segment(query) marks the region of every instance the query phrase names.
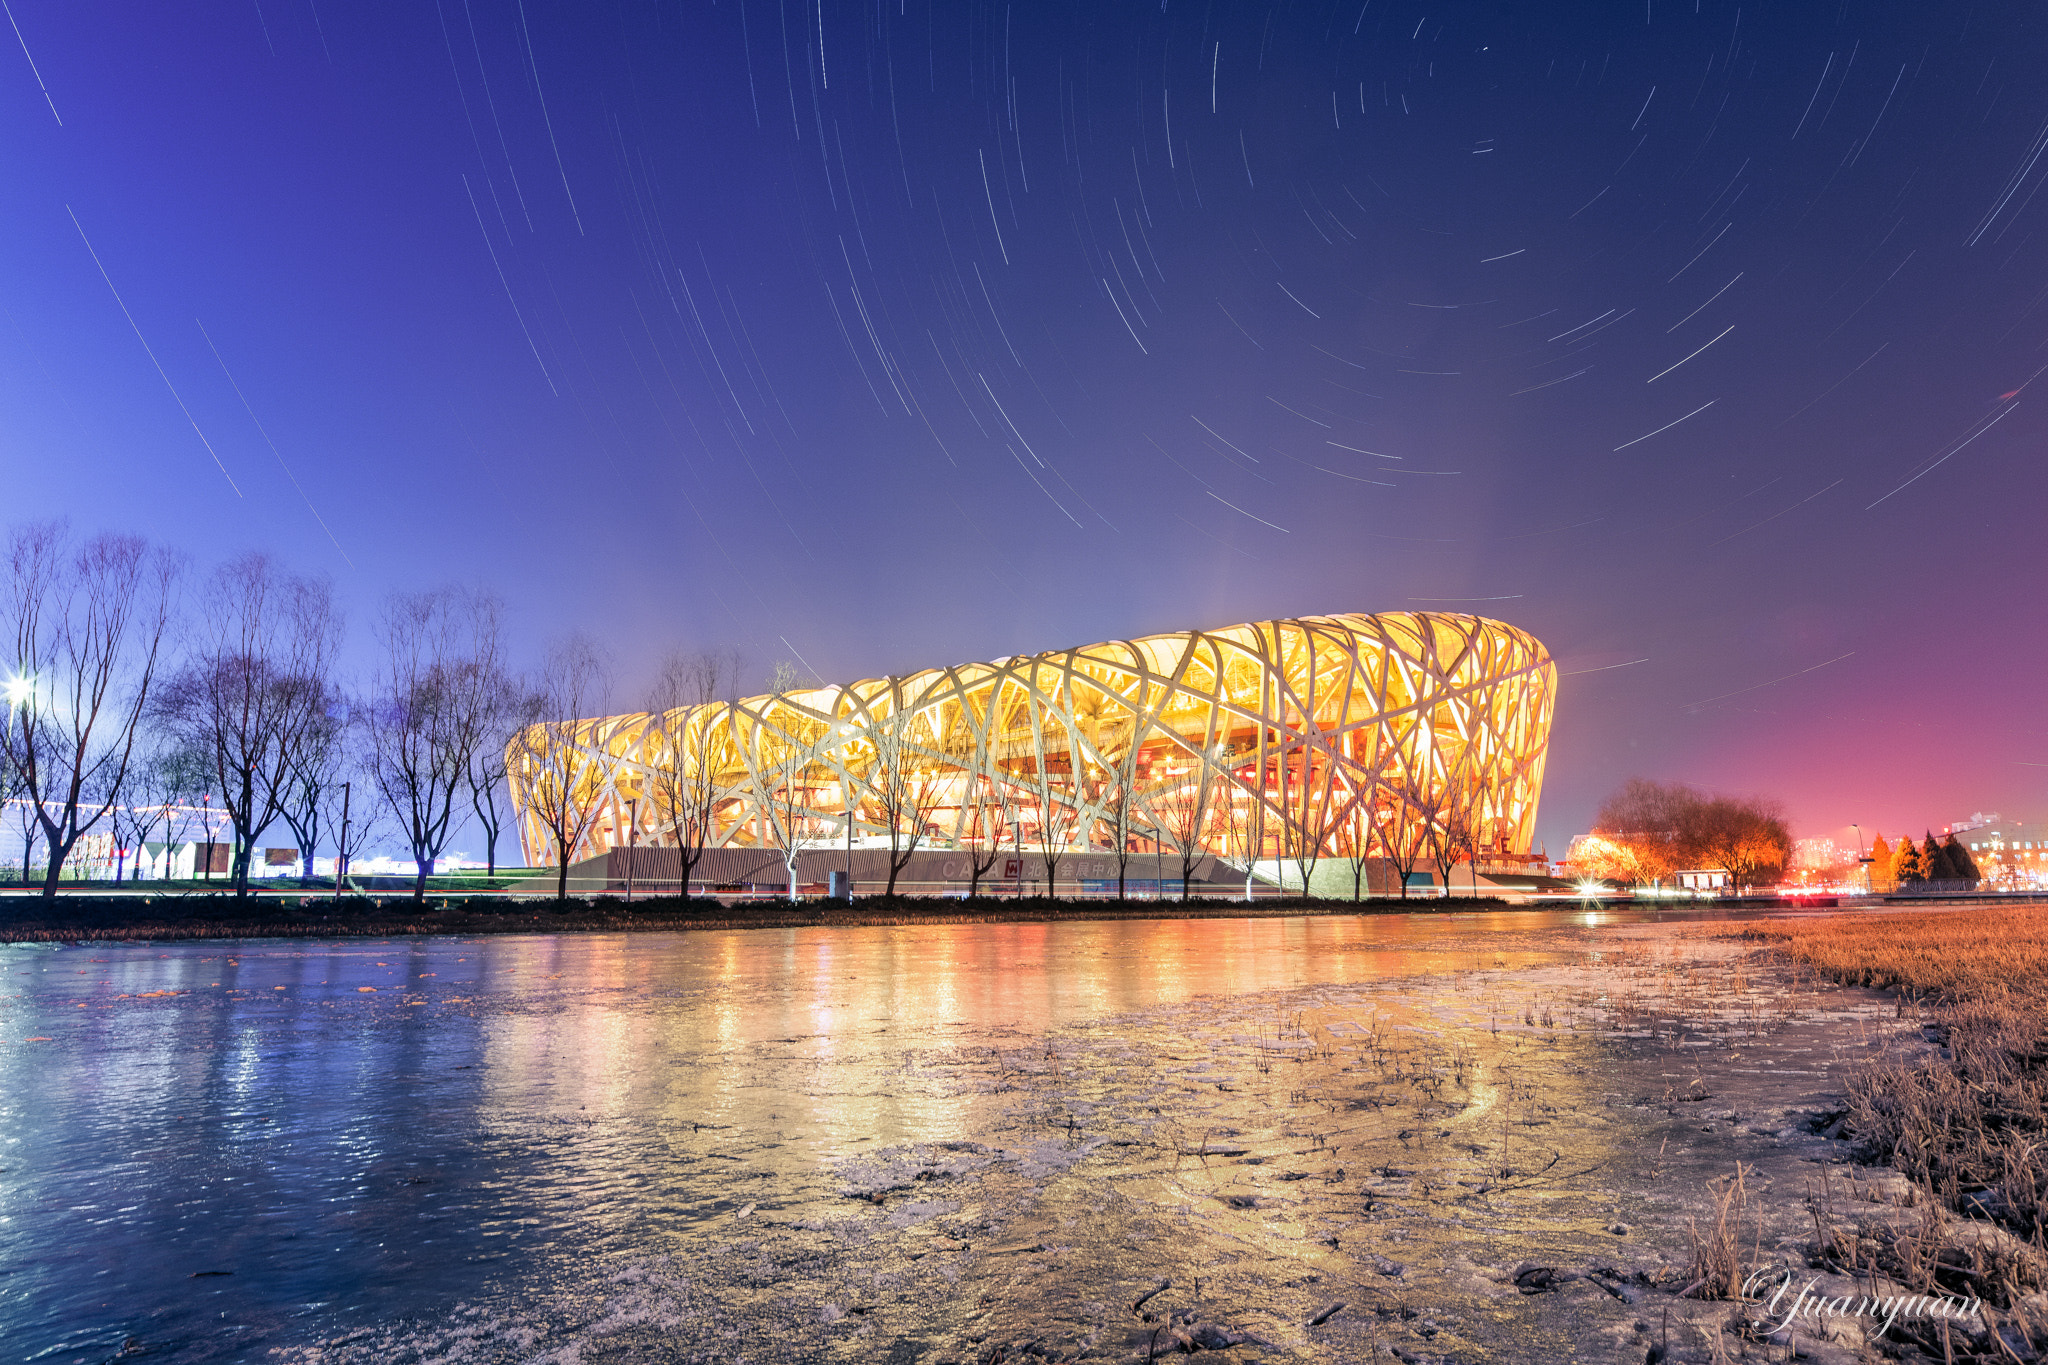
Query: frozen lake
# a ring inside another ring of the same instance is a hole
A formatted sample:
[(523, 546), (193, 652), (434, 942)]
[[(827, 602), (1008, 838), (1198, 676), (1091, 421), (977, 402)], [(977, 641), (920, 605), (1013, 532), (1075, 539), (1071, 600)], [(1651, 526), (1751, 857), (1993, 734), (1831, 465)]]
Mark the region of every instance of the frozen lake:
[[(1670, 914), (1565, 911), (1247, 920), (1139, 921), (583, 936), (0, 947), (0, 1351), (25, 1361), (421, 1360), (974, 1359), (1039, 1332), (1038, 1357), (1144, 1358), (1146, 1333), (1211, 1321), (1211, 1346), (1248, 1360), (1319, 1351), (1301, 1324), (1362, 1272), (1402, 1282), (1410, 1238), (1475, 1247), (1550, 1218), (1569, 1237), (1643, 1214), (1560, 1174), (1634, 1154), (1655, 1124), (1615, 1118), (1611, 1068), (1655, 1068), (1696, 1040), (1617, 1017), (1600, 978), (1570, 979), (1617, 950), (1671, 985)], [(1469, 1230), (1386, 1224), (1414, 1195), (1419, 1179), (1479, 1190)], [(1151, 1321), (1129, 1301), (1167, 1279)]]

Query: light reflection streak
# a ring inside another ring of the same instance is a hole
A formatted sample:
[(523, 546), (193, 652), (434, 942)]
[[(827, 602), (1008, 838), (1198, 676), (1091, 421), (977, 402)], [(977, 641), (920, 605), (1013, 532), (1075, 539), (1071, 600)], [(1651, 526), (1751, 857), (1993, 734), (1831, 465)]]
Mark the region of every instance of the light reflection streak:
[[(472, 1259), (444, 1251), (458, 1234), (475, 1254), (576, 1260), (697, 1236), (754, 1200), (789, 1217), (841, 1218), (842, 1160), (999, 1131), (1023, 1092), (1002, 1092), (1000, 1054), (1037, 1058), (1099, 1021), (1157, 1019), (1161, 1007), (1256, 1014), (1260, 995), (1326, 984), (1387, 983), (1390, 1000), (1425, 974), (1553, 963), (1582, 955), (1540, 935), (1669, 918), (1671, 911), (1536, 912), (1072, 922), (366, 942), (96, 946), (88, 950), (2, 949), (20, 1039), (0, 1047), (0, 1147), (11, 1173), (0, 1185), (0, 1260), (29, 1267), (19, 1291), (43, 1313), (91, 1317), (114, 1282), (136, 1286), (138, 1309), (170, 1319), (199, 1310), (186, 1298), (149, 1299), (146, 1284), (180, 1285), (214, 1256), (267, 1269), (225, 1287), (281, 1312), (331, 1295), (338, 1284), (397, 1313), (474, 1290)], [(56, 1200), (99, 1205), (91, 1247), (45, 1241), (65, 1228), (25, 1214)], [(1351, 1011), (1397, 1028), (1403, 1016), (1374, 1002)], [(57, 1271), (82, 1256), (117, 1278)]]

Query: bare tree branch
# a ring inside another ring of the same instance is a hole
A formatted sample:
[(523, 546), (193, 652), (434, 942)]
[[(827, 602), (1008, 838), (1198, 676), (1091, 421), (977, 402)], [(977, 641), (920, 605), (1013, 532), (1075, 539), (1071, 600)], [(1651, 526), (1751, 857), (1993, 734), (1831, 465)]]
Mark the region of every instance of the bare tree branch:
[(665, 660), (650, 697), (650, 749), (658, 756), (649, 766), (647, 791), (657, 832), (664, 831), (674, 840), (680, 862), (681, 894), (687, 896), (695, 870), (711, 840), (722, 791), (720, 772), (732, 762), (728, 708), (737, 699), (740, 661), (736, 652), (673, 654)]
[(382, 651), (376, 690), (358, 711), (365, 742), (366, 769), (416, 860), (413, 901), (423, 902), (426, 883), (446, 846), (458, 795), (466, 790), (477, 755), (493, 737), (502, 681), (500, 608), (495, 599), (475, 591), (446, 589), (393, 596), (387, 603), (379, 632)]
[(19, 529), (10, 537), (4, 645), (11, 653), (5, 729), (0, 729), (0, 762), (14, 773), (49, 851), (42, 894), (54, 898), (65, 861), (81, 838), (113, 810), (135, 755), (138, 730), (158, 677), (180, 566), (168, 552), (152, 551), (140, 537), (101, 535), (74, 547), (61, 523), (37, 523)]
[(222, 808), (234, 830), (237, 846), (233, 870), (235, 891), (247, 895), (250, 859), (256, 841), (281, 815), (290, 791), (290, 775), (303, 745), (316, 741), (330, 695), (332, 669), (344, 626), (328, 580), (285, 573), (265, 555), (251, 553), (230, 561), (212, 575), (203, 598), (198, 642), (188, 663), (162, 687), (159, 711), (182, 741), (207, 754)]
[(526, 800), (527, 832), (545, 847), (537, 850), (553, 858), (557, 866), (558, 898), (566, 900), (568, 869), (599, 813), (613, 763), (608, 753), (595, 741), (588, 718), (601, 714), (609, 684), (609, 670), (594, 646), (582, 636), (570, 636), (551, 651), (534, 692), (541, 702), (541, 718), (517, 731), (508, 750), (508, 765), (517, 772)]

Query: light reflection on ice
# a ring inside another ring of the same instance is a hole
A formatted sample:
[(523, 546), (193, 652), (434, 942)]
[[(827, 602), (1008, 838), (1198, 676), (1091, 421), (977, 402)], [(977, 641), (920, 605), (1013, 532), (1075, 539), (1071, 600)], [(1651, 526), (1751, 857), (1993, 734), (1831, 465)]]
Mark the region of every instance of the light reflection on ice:
[[(1160, 1323), (1254, 1335), (1280, 1354), (1363, 1329), (1354, 1315), (1302, 1326), (1335, 1299), (1384, 1309), (1426, 1282), (1445, 1315), (1490, 1313), (1480, 1283), (1529, 1245), (1575, 1246), (1614, 1220), (1655, 1221), (1598, 1167), (1629, 1168), (1672, 1071), (1687, 1076), (1742, 1026), (1720, 966), (1685, 967), (1657, 941), (1590, 935), (1577, 914), (1360, 919), (1165, 921), (406, 943), (260, 945), (228, 975), (216, 949), (105, 949), (80, 1018), (67, 994), (30, 997), (28, 1025), (63, 1037), (44, 1052), (0, 1051), (0, 1138), (48, 1155), (0, 1187), (0, 1253), (30, 1277), (6, 1324), (15, 1340), (150, 1340), (163, 1360), (232, 1359), (281, 1346), (299, 1360), (562, 1359), (603, 1346), (653, 1360), (655, 1334), (684, 1357), (813, 1359), (911, 1335), (961, 1357), (1032, 1332), (1139, 1354), (1128, 1302), (1166, 1279)], [(122, 1206), (83, 1247), (62, 1232), (61, 1204), (120, 1186)], [(400, 962), (416, 1006), (354, 989), (383, 979)], [(164, 982), (219, 979), (221, 991), (137, 1000)], [(1658, 1021), (1678, 1005), (1720, 1014), (1685, 1030)], [(230, 1147), (226, 1135), (261, 1125), (262, 1142)], [(1759, 1050), (1744, 1069), (1790, 1073)]]

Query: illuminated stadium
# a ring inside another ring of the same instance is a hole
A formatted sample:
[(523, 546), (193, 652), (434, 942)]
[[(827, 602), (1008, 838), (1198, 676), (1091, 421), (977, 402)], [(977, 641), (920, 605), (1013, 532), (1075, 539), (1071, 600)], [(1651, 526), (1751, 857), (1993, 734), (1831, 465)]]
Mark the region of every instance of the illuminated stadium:
[(1516, 627), (1468, 615), (1406, 612), (1305, 617), (1166, 634), (649, 713), (548, 722), (521, 733), (507, 761), (528, 863), (551, 866), (619, 849), (752, 850), (779, 867), (806, 850), (1013, 850), (1020, 858), (1142, 856), (1150, 860), (1209, 858), (1239, 869), (1365, 856), (1414, 863), (1427, 849), (1457, 846), (1473, 862), (1530, 848), (1555, 694), (1556, 669), (1542, 644)]

